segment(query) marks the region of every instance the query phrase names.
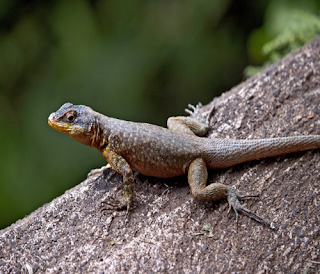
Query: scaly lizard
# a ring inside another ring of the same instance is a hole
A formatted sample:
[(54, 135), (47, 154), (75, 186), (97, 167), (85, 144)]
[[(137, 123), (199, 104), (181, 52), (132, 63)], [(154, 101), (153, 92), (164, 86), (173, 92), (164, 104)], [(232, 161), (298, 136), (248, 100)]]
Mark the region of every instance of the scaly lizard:
[[(241, 195), (230, 187), (220, 183), (213, 183), (206, 185), (208, 176), (207, 169), (217, 169), (226, 168), (244, 162), (305, 150), (320, 148), (320, 135), (299, 136), (276, 138), (245, 140), (237, 140), (214, 138), (200, 138), (207, 133), (213, 108), (205, 118), (200, 114), (199, 107), (188, 106), (193, 110), (185, 110), (192, 116), (188, 117), (170, 117), (167, 122), (168, 129), (151, 124), (130, 122), (108, 117), (101, 114), (84, 105), (74, 105), (66, 102), (60, 109), (50, 115), (48, 119), (49, 125), (55, 129), (65, 133), (82, 143), (98, 149), (114, 170), (123, 176), (124, 194), (121, 200), (111, 200), (107, 202), (106, 210), (127, 210), (127, 216), (132, 205), (134, 193), (134, 180), (133, 171), (149, 176), (164, 178), (179, 176), (187, 173), (188, 181), (193, 197), (199, 201), (209, 201), (227, 198), (229, 205), (229, 212), (232, 207), (236, 214), (236, 222), (240, 212), (257, 221), (273, 228), (273, 224), (265, 220), (257, 214), (242, 206), (238, 199), (254, 196)], [(104, 167), (99, 170), (103, 172)]]

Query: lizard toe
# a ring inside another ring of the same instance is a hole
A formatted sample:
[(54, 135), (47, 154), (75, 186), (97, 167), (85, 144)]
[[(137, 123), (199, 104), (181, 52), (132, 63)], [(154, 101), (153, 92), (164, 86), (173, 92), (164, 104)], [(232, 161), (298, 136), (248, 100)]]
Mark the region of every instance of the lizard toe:
[(131, 203), (130, 202), (126, 202), (125, 199), (119, 200), (112, 197), (110, 197), (108, 201), (104, 201), (100, 204), (103, 204), (103, 208), (100, 211), (101, 213), (105, 211), (112, 211), (110, 210), (117, 211), (121, 211), (126, 210), (125, 219), (125, 221), (126, 225), (129, 221), (129, 215), (131, 207)]
[(107, 166), (102, 166), (101, 168), (95, 169), (92, 170), (88, 173), (87, 178), (95, 177), (95, 176), (99, 177), (103, 175), (104, 170), (112, 168), (110, 164), (105, 165)]
[(185, 111), (193, 117), (193, 119), (202, 124), (206, 126), (210, 125), (208, 120), (207, 117), (203, 117), (201, 113), (200, 112), (200, 107), (202, 107), (202, 104), (200, 102), (195, 106), (188, 104), (188, 108), (190, 109), (185, 109)]
[(101, 212), (106, 211), (113, 210), (117, 211), (121, 211), (127, 209), (128, 211), (128, 205), (122, 200), (117, 199), (113, 197), (109, 197), (109, 199), (105, 201), (101, 202), (102, 206), (103, 204), (103, 209), (102, 207)]
[(231, 208), (233, 209), (236, 215), (236, 224), (238, 221), (238, 212), (240, 212), (248, 217), (253, 219), (258, 222), (263, 224), (273, 229), (274, 229), (274, 225), (257, 214), (253, 212), (246, 208), (240, 203), (239, 198), (248, 197), (254, 197), (258, 196), (256, 194), (252, 195), (241, 195), (237, 194), (237, 192), (229, 187), (227, 187), (226, 190), (227, 198), (229, 205), (229, 209), (228, 213), (230, 212)]

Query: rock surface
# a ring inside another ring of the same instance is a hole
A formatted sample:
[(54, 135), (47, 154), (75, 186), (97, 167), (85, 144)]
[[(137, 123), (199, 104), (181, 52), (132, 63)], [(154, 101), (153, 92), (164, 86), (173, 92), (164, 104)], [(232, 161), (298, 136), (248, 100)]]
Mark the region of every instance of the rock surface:
[[(231, 272), (264, 273), (268, 272), (287, 273), (320, 273), (320, 223), (319, 219), (320, 203), (320, 150), (314, 150), (245, 163), (229, 169), (210, 172), (209, 182), (221, 182), (235, 187), (243, 193), (261, 193), (260, 198), (245, 200), (244, 205), (274, 223), (277, 229), (272, 230), (242, 215), (236, 226), (234, 213), (227, 214), (228, 206), (226, 201), (202, 203), (194, 201), (188, 187), (186, 177), (167, 179), (150, 178), (137, 174), (134, 208), (131, 212), (129, 224), (124, 223), (124, 213), (101, 212), (101, 202), (111, 195), (118, 195), (121, 188), (121, 177), (109, 169), (104, 175), (86, 180), (56, 199), (40, 208), (23, 219), (0, 231), (0, 273), (165, 273), (212, 273)], [(208, 137), (237, 138), (258, 138), (316, 134), (320, 134), (320, 38), (316, 38), (298, 51), (293, 53), (214, 100), (216, 110)], [(202, 109), (207, 111), (212, 103)]]

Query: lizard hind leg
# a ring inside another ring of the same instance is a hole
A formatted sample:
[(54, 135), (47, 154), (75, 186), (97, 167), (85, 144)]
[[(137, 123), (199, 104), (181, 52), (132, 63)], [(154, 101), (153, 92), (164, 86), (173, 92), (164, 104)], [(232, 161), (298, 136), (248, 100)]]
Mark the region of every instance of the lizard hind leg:
[(226, 192), (226, 185), (219, 183), (213, 183), (207, 186), (206, 185), (208, 176), (206, 164), (202, 158), (197, 158), (192, 161), (189, 166), (188, 173), (188, 181), (193, 197), (198, 201), (204, 201), (219, 200), (227, 197)]
[(209, 128), (209, 121), (212, 116), (214, 108), (211, 109), (207, 114), (203, 116), (200, 112), (201, 103), (200, 103), (196, 106), (194, 106), (190, 104), (187, 106), (191, 109), (186, 109), (185, 111), (191, 115), (188, 117), (181, 116), (175, 117), (170, 117), (167, 121), (167, 125), (168, 129), (172, 130), (172, 131), (184, 134), (191, 135), (204, 136), (207, 132)]
[(229, 212), (231, 208), (235, 211), (236, 217), (236, 223), (238, 220), (238, 211), (249, 217), (274, 229), (273, 224), (271, 224), (265, 220), (257, 214), (244, 207), (240, 204), (239, 199), (246, 197), (252, 197), (257, 195), (243, 195), (237, 194), (235, 190), (223, 184), (219, 183), (213, 183), (207, 186), (206, 185), (208, 174), (206, 165), (203, 159), (197, 158), (191, 162), (189, 167), (188, 174), (188, 180), (191, 191), (193, 196), (196, 200), (201, 201), (219, 200), (225, 198), (227, 198), (229, 205)]

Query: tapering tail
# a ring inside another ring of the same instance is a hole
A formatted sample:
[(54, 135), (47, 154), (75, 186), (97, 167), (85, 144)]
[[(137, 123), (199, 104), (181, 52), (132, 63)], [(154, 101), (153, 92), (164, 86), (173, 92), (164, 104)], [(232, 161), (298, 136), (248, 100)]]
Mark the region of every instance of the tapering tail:
[(245, 140), (212, 139), (208, 139), (206, 146), (205, 159), (207, 166), (212, 169), (226, 168), (244, 162), (295, 152), (320, 148), (320, 135), (310, 135), (308, 136), (297, 136), (276, 138)]

